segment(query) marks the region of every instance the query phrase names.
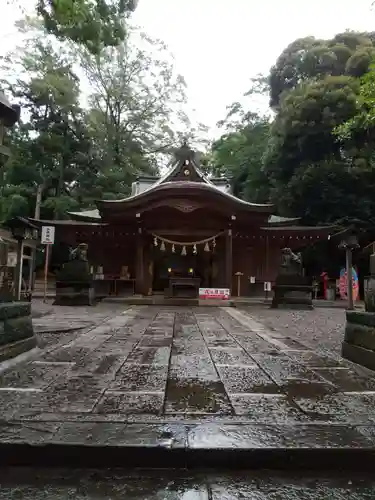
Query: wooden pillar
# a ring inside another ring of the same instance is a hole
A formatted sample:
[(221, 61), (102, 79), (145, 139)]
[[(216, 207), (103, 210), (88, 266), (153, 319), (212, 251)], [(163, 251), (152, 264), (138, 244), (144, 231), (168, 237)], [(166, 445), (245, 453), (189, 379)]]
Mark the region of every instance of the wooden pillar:
[(144, 241), (143, 232), (141, 227), (139, 227), (136, 238), (136, 261), (135, 292), (138, 294), (144, 294)]
[(225, 283), (226, 281), (226, 286), (231, 292), (232, 290), (232, 264), (233, 260), (232, 241), (232, 229), (228, 229), (226, 233), (225, 250), (225, 268), (226, 276)]
[(17, 257), (15, 273), (15, 284), (14, 282), (15, 298), (16, 300), (20, 300), (21, 296), (22, 279), (23, 257), (24, 242), (22, 238), (17, 241)]
[(270, 281), (269, 276), (270, 278), (269, 259), (269, 254), (270, 250), (269, 245), (269, 238), (267, 234), (266, 236), (266, 240), (265, 259), (266, 259), (265, 266), (265, 272), (264, 281)]

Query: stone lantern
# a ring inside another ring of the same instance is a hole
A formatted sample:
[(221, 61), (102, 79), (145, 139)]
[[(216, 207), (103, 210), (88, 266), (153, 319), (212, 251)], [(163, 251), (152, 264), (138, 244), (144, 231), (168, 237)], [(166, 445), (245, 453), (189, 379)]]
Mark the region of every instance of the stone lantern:
[(365, 284), (364, 297), (365, 307), (365, 311), (375, 313), (375, 245), (373, 242), (372, 247), (372, 253), (369, 258), (369, 267), (370, 275), (367, 280)]

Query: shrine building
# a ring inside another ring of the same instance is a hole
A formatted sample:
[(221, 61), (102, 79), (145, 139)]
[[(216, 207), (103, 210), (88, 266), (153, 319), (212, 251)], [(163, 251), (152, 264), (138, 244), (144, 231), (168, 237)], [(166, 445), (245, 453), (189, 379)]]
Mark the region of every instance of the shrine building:
[(328, 236), (330, 227), (301, 227), (297, 218), (286, 218), (275, 215), (273, 204), (257, 204), (241, 200), (232, 194), (229, 182), (225, 179), (209, 178), (202, 173), (196, 154), (184, 145), (176, 154), (175, 162), (163, 177), (140, 177), (132, 184), (132, 194), (127, 198), (120, 200), (101, 200), (96, 202), (97, 210), (69, 213), (70, 220), (29, 220), (41, 226), (55, 226), (55, 245), (68, 245), (73, 248), (82, 243), (88, 243), (88, 258), (99, 295), (136, 295), (197, 296), (199, 287), (217, 290), (229, 290), (231, 295), (262, 295), (265, 283), (274, 282), (280, 263), (280, 250), (285, 247), (298, 250)]

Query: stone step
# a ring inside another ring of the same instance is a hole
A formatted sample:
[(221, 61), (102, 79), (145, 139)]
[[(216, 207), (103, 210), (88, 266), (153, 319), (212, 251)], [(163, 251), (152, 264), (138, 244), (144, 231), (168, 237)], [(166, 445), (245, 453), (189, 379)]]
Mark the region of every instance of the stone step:
[(335, 471), (350, 470), (371, 471), (375, 465), (375, 444), (373, 438), (364, 436), (373, 435), (374, 427), (368, 427), (361, 432), (351, 426), (339, 425), (298, 425), (230, 424), (226, 425), (208, 424), (187, 425), (183, 423), (157, 424), (148, 423), (128, 424), (124, 422), (90, 422), (88, 417), (85, 423), (73, 421), (64, 423), (35, 421), (2, 423), (0, 427), (0, 466), (42, 466), (111, 467), (188, 468), (239, 469), (316, 470)]
[(109, 498), (114, 500), (137, 499), (201, 500), (266, 499), (288, 499), (343, 500), (347, 498), (356, 500), (373, 498), (375, 483), (373, 475), (358, 473), (349, 475), (317, 473), (303, 473), (295, 475), (287, 472), (260, 470), (247, 473), (232, 471), (209, 471), (205, 469), (190, 471), (168, 469), (137, 469), (127, 468), (103, 470), (79, 470), (67, 467), (62, 469), (40, 468), (26, 468), (8, 467), (0, 470), (1, 478), (1, 493), (3, 499), (43, 499), (78, 499), (95, 500)]

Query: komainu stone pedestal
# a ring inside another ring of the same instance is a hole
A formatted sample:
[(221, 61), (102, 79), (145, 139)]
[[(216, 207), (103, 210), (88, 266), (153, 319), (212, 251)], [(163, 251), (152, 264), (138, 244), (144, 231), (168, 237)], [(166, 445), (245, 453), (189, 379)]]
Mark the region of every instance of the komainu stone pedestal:
[(346, 311), (346, 324), (344, 340), (342, 344), (342, 356), (351, 361), (366, 367), (372, 370), (375, 370), (375, 314), (371, 312), (353, 311)]
[(33, 330), (31, 312), (31, 304), (27, 302), (18, 302), (8, 302), (0, 303), (0, 362), (14, 357), (37, 346), (36, 338)]
[(90, 306), (95, 304), (95, 294), (92, 277), (89, 271), (89, 267), (87, 261), (77, 260), (71, 260), (65, 264), (56, 279), (56, 296), (54, 304), (64, 306), (81, 306), (88, 305)]
[(273, 308), (302, 309), (308, 310), (313, 308), (312, 298), (313, 294), (313, 288), (311, 279), (297, 275), (281, 275), (277, 277), (276, 282), (273, 288), (274, 294), (271, 306)]
[(280, 270), (273, 288), (274, 294), (271, 307), (276, 308), (313, 309), (312, 299), (313, 288), (311, 279), (303, 276), (302, 258), (300, 254), (294, 254), (290, 248), (283, 248), (281, 252)]

